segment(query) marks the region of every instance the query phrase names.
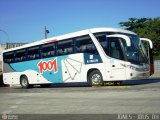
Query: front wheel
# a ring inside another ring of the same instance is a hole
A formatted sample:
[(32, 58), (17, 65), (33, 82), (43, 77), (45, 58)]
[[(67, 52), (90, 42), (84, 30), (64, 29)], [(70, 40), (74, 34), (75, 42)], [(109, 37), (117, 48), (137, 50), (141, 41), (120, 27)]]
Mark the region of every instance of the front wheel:
[(22, 76), (20, 80), (20, 83), (23, 89), (24, 88), (26, 88), (24, 89), (29, 88), (29, 84), (28, 79), (26, 76)]
[(88, 77), (88, 83), (89, 81), (90, 85), (95, 86), (99, 86), (103, 85), (103, 79), (101, 74), (100, 71), (96, 70), (95, 70), (91, 72)]

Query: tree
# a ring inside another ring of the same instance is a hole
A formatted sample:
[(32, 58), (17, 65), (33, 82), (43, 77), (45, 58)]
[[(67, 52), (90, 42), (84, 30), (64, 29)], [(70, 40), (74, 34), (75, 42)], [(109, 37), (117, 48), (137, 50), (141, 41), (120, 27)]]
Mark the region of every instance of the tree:
[(130, 19), (126, 22), (121, 22), (119, 23), (121, 27), (123, 27), (128, 30), (132, 31), (136, 33), (141, 37), (143, 37), (151, 39), (153, 42), (154, 47), (153, 48), (153, 54), (156, 55), (160, 55), (160, 17), (156, 17), (158, 18), (128, 18)]

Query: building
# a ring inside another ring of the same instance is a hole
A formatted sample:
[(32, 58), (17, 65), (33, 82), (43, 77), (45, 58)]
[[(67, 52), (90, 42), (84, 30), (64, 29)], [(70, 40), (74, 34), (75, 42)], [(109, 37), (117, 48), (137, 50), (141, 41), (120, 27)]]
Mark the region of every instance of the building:
[(0, 71), (2, 71), (2, 52), (3, 50), (12, 48), (24, 45), (24, 44), (28, 44), (26, 43), (7, 43), (5, 44), (0, 44)]

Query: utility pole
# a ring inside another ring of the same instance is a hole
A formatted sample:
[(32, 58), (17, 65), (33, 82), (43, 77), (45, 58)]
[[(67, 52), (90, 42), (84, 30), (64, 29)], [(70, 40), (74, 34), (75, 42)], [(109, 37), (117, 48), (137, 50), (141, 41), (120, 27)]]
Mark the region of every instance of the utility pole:
[(47, 34), (50, 33), (49, 30), (48, 31), (45, 25), (45, 32), (44, 30), (45, 35), (45, 39), (47, 39)]

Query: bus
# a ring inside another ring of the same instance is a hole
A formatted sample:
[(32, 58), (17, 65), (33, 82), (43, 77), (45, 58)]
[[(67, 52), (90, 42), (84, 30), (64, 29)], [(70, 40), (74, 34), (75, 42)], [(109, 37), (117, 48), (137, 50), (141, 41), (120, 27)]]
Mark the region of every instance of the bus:
[(152, 40), (151, 40), (147, 38), (140, 38), (140, 46), (145, 54), (148, 58), (150, 65), (150, 75), (154, 74), (154, 64), (152, 51), (153, 47), (153, 43)]
[(111, 28), (92, 28), (94, 29), (89, 29), (71, 33), (51, 38), (46, 39), (31, 43), (18, 47), (6, 50), (3, 51), (3, 78), (4, 84), (18, 84), (22, 86), (22, 88), (28, 88), (34, 85), (48, 86), (52, 84), (61, 83), (67, 83), (84, 82), (88, 83), (92, 86), (97, 85), (103, 85), (103, 83), (111, 81), (112, 82), (117, 82), (126, 80), (143, 79), (149, 77), (150, 73), (150, 69), (149, 65), (148, 60), (143, 50), (139, 47), (140, 39), (136, 33), (127, 30)]

